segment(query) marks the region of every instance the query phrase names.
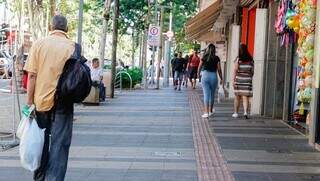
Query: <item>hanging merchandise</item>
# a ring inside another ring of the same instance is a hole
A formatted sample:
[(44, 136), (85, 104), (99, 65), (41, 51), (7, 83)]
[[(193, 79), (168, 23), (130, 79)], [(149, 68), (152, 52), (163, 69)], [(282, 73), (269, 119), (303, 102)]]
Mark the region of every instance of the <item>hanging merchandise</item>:
[(285, 45), (287, 48), (291, 43), (296, 49), (296, 54), (293, 58), (294, 67), (293, 74), (296, 77), (293, 83), (294, 87), (293, 94), (292, 106), (292, 110), (294, 121), (293, 123), (305, 128), (306, 128), (306, 118), (310, 110), (310, 103), (312, 100), (312, 86), (314, 69), (313, 65), (316, 22), (317, 0), (280, 0), (275, 24), (275, 30), (281, 41), (281, 45)]
[(298, 95), (297, 97), (300, 105), (299, 110), (299, 115), (304, 115), (306, 109), (306, 105), (310, 104), (312, 97), (312, 80), (313, 68), (314, 46), (315, 35), (316, 19), (316, 0), (302, 0), (298, 1), (295, 1), (294, 4), (297, 10), (298, 15), (300, 18), (299, 28), (298, 35), (299, 33), (298, 43), (298, 47), (297, 52), (299, 56), (299, 63), (300, 71), (298, 79), (300, 84), (298, 90)]
[(276, 18), (275, 27), (276, 33), (280, 36), (281, 40), (281, 45), (286, 45), (287, 47), (290, 43), (294, 43), (295, 41), (296, 34), (299, 30), (300, 26), (300, 18), (299, 14), (298, 14), (294, 4), (291, 0), (281, 0), (278, 9), (277, 17)]

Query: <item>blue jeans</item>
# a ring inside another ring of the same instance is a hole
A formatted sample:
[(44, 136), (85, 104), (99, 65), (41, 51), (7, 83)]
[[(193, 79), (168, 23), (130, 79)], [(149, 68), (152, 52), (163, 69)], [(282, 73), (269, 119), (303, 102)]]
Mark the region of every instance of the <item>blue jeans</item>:
[(36, 112), (38, 126), (41, 128), (46, 128), (45, 133), (45, 140), (42, 154), (41, 163), (40, 167), (34, 172), (34, 181), (63, 181), (66, 173), (69, 153), (69, 149), (71, 144), (72, 135), (73, 117), (73, 103), (69, 103), (58, 101), (55, 108), (50, 111), (46, 112)]
[(216, 72), (202, 71), (202, 85), (204, 97), (204, 105), (206, 106), (210, 106), (212, 107), (214, 103), (215, 94), (218, 82), (217, 74)]
[(100, 80), (100, 82), (96, 81), (93, 81), (92, 84), (93, 86), (99, 88), (99, 101), (101, 102), (105, 101), (106, 93), (105, 94), (106, 90), (106, 89), (104, 85)]

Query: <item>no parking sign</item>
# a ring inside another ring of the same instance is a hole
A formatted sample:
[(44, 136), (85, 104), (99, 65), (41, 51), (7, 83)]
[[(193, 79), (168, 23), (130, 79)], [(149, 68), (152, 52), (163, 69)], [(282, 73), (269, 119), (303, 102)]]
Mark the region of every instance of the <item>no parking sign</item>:
[(159, 26), (155, 26), (151, 25), (149, 28), (148, 37), (148, 45), (153, 46), (159, 46), (160, 42), (160, 28)]

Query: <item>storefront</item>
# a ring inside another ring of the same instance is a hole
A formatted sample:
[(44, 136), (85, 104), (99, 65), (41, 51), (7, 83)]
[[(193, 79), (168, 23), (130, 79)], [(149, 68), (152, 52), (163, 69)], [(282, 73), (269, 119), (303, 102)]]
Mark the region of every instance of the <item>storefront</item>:
[(250, 111), (252, 115), (261, 115), (262, 110), (263, 92), (264, 73), (265, 65), (266, 53), (266, 49), (268, 29), (268, 0), (240, 0), (240, 16), (239, 20), (240, 28), (240, 43), (247, 45), (249, 53), (253, 56), (255, 63), (255, 74), (253, 78), (253, 96), (251, 102), (251, 111)]
[[(239, 32), (241, 31), (236, 31), (235, 24), (234, 25), (235, 19), (236, 8), (238, 4), (238, 0), (207, 0), (205, 1), (200, 1), (200, 12), (192, 18), (186, 23), (186, 38), (190, 41), (196, 41), (200, 43), (202, 51), (210, 43), (214, 43), (217, 48), (217, 52), (222, 62), (222, 67), (224, 71), (225, 80), (227, 85), (229, 85), (230, 77), (229, 72), (232, 72), (232, 67), (233, 61), (237, 55), (237, 51), (233, 50), (238, 49), (239, 45)], [(230, 93), (229, 95), (234, 95)]]
[(292, 69), (287, 72), (292, 72), (290, 84), (291, 89), (289, 99), (289, 105), (288, 110), (283, 110), (290, 112), (287, 121), (288, 124), (305, 134), (308, 135), (311, 125), (313, 124), (310, 113), (313, 107), (312, 102), (315, 101), (312, 95), (313, 90), (314, 62), (314, 45), (315, 39), (316, 17), (316, 0), (303, 0), (299, 1), (281, 0), (279, 4), (277, 15), (275, 23), (275, 28), (281, 42), (282, 48), (291, 49), (291, 66), (287, 67)]

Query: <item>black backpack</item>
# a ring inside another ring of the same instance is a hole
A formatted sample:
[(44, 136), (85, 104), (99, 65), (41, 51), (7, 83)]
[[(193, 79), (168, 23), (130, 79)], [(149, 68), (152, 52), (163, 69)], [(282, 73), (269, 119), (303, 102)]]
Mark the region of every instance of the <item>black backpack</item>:
[(83, 101), (90, 93), (92, 84), (91, 77), (90, 68), (84, 63), (88, 60), (85, 57), (81, 56), (81, 46), (75, 42), (75, 50), (73, 54), (66, 62), (64, 66), (63, 71), (59, 79), (57, 86), (56, 95), (56, 99), (69, 102), (75, 103), (79, 103)]

